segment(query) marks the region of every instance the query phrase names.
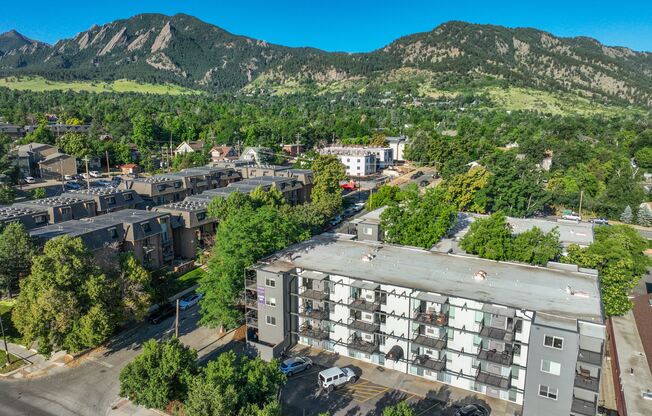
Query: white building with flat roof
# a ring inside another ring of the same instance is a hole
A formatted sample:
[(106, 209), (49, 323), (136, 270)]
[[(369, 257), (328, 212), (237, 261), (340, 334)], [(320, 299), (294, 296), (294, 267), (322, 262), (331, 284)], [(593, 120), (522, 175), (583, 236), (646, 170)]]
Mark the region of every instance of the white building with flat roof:
[(383, 169), (394, 164), (393, 150), (389, 147), (385, 148), (381, 147), (328, 147), (320, 150), (319, 154), (327, 154), (336, 155), (340, 161), (346, 168), (346, 172), (348, 176), (367, 176), (377, 172), (379, 169)]
[(352, 240), (352, 236), (324, 234), (280, 252), (258, 263), (245, 281), (249, 343), (266, 359), (276, 356), (286, 347), (297, 343), (332, 352), (431, 380), (504, 400), (522, 406), (523, 416), (575, 415), (596, 416), (605, 337), (604, 320), (597, 272), (572, 265), (552, 263), (544, 267), (486, 260), (471, 256), (437, 253), (415, 248)]

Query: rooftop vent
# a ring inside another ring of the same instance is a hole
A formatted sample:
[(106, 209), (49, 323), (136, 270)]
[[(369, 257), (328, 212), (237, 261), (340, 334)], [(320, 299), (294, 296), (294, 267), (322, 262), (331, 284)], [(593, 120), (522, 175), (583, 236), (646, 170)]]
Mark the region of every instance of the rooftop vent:
[(570, 286), (566, 286), (566, 291), (569, 295), (579, 297), (585, 298), (589, 298), (589, 294), (587, 292), (581, 291), (577, 291), (573, 290)]
[(480, 271), (475, 272), (473, 276), (474, 279), (477, 280), (483, 281), (487, 279), (487, 272), (483, 270), (478, 270)]

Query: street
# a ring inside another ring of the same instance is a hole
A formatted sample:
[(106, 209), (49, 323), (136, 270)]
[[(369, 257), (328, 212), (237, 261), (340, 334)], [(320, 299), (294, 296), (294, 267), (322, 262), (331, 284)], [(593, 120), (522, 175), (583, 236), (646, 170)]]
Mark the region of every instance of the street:
[[(29, 380), (0, 381), (0, 416), (28, 415), (33, 416), (49, 415), (55, 416), (90, 416), (105, 415), (118, 398), (119, 386), (119, 374), (122, 368), (138, 354), (142, 343), (151, 338), (161, 339), (172, 335), (173, 318), (169, 318), (157, 325), (142, 324), (117, 336), (105, 348), (96, 350), (86, 356), (73, 368), (64, 368), (51, 375)], [(197, 349), (200, 359), (207, 356), (223, 345), (218, 340), (217, 331), (196, 326), (200, 317), (198, 306), (181, 313), (179, 336), (183, 343)]]

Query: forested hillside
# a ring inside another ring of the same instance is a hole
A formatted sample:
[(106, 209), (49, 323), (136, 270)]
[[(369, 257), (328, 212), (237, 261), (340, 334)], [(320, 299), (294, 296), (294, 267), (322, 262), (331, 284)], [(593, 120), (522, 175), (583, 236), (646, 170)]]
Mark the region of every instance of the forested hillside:
[(105, 80), (127, 79), (152, 83), (170, 82), (188, 87), (213, 91), (236, 91), (250, 85), (263, 91), (314, 85), (344, 87), (358, 90), (366, 87), (400, 83), (408, 90), (413, 82), (447, 90), (466, 89), (491, 85), (526, 87), (544, 91), (569, 93), (603, 103), (652, 105), (652, 54), (636, 52), (626, 48), (605, 46), (590, 38), (560, 38), (536, 29), (511, 29), (498, 26), (451, 22), (442, 25), (429, 32), (403, 37), (380, 49), (369, 53), (330, 53), (311, 48), (290, 48), (236, 35), (187, 15), (144, 14), (94, 27), (70, 39), (62, 40), (51, 46), (28, 39), (14, 31), (0, 35), (0, 76), (17, 75), (40, 75), (53, 80)]

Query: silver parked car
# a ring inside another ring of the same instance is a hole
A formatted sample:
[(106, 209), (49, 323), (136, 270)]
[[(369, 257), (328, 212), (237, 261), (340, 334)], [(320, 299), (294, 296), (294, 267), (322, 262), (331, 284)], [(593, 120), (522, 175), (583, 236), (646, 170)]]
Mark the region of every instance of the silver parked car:
[(285, 360), (281, 364), (280, 369), (285, 375), (289, 377), (299, 372), (310, 369), (312, 367), (313, 363), (311, 359), (307, 357), (294, 357)]

